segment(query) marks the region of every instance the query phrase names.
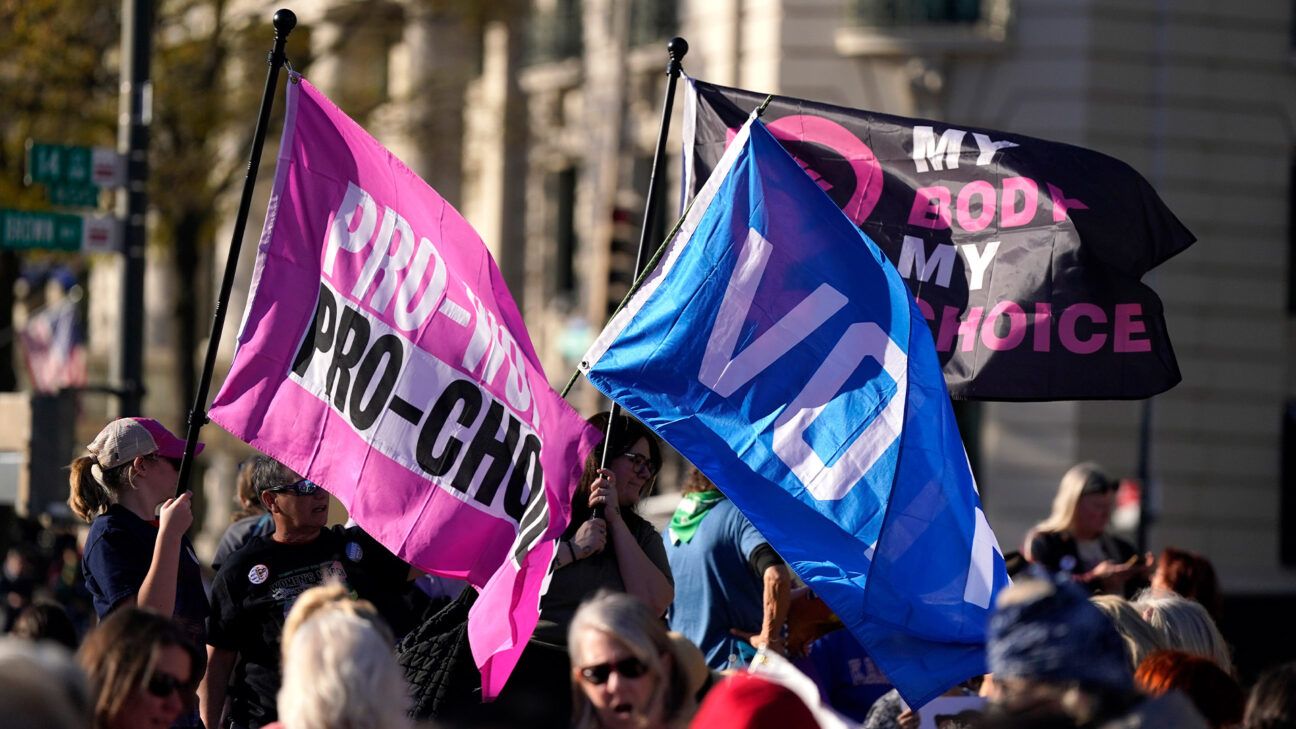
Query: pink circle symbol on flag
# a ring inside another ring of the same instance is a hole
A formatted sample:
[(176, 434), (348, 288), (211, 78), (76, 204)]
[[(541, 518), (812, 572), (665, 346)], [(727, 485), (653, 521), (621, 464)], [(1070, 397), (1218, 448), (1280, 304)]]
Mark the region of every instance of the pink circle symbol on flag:
[[(814, 115), (792, 115), (767, 123), (766, 127), (785, 147), (807, 174), (839, 204), (848, 217), (858, 225), (863, 223), (872, 212), (882, 194), (883, 182), (882, 167), (871, 149), (845, 127), (829, 119)], [(798, 157), (796, 147), (802, 144), (809, 144), (828, 149), (840, 159), (838, 166), (846, 169), (828, 169), (824, 164), (814, 168)], [(843, 202), (841, 192), (834, 189), (843, 185), (850, 185), (850, 197)], [(727, 129), (727, 143), (732, 141), (738, 129)]]

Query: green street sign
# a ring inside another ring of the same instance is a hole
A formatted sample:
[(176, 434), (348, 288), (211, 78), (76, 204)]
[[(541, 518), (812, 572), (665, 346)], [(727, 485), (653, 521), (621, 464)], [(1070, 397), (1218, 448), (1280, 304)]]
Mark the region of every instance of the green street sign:
[(6, 210), (0, 210), (0, 247), (11, 249), (49, 249), (71, 251), (81, 251), (83, 235), (83, 218), (79, 215), (59, 213)]
[(56, 184), (51, 183), (46, 185), (47, 196), (50, 203), (55, 205), (81, 207), (98, 207), (100, 197), (100, 188), (88, 185)]
[(29, 139), (27, 143), (27, 167), (26, 184), (40, 183), (52, 186), (84, 186), (112, 187), (121, 185), (123, 176), (121, 157), (113, 148), (37, 143)]

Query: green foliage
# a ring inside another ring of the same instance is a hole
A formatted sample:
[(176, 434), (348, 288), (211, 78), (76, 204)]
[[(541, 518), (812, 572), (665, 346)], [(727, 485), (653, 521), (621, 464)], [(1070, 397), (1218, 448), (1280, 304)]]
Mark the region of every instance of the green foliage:
[(118, 79), (117, 59), (119, 43), (120, 5), (89, 0), (0, 0), (0, 52), (0, 106), (5, 110), (0, 135), (0, 206), (34, 209), (46, 207), (43, 187), (23, 185), (26, 140), (109, 146), (115, 144)]

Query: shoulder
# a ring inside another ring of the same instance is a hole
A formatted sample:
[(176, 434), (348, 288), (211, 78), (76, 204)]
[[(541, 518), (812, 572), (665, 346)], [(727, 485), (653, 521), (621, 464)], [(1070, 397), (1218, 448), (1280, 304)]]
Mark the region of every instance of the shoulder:
[(1053, 550), (1061, 547), (1070, 541), (1069, 535), (1063, 532), (1043, 531), (1032, 529), (1027, 535), (1025, 540), (1026, 544), (1031, 552), (1038, 550)]
[(661, 541), (662, 536), (651, 523), (637, 513), (623, 508), (623, 518), (626, 525), (635, 536), (638, 541), (643, 542), (649, 540)]
[(114, 507), (93, 520), (87, 535), (84, 551), (87, 558), (104, 548), (115, 550), (145, 549), (151, 551), (151, 545), (143, 537), (140, 527), (145, 525), (138, 517), (128, 513), (123, 514)]
[(252, 536), (246, 543), (231, 552), (221, 565), (216, 575), (217, 580), (229, 579), (228, 575), (246, 573), (252, 565), (272, 560), (275, 544), (270, 540), (261, 536)]

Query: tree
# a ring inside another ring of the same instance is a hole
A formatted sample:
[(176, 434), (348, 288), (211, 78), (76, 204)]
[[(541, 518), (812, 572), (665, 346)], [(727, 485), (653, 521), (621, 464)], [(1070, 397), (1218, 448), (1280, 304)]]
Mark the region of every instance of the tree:
[[(43, 188), (23, 185), (26, 140), (110, 146), (114, 143), (118, 79), (116, 53), (119, 43), (120, 7), (83, 0), (70, 3), (56, 0), (0, 0), (0, 26), (7, 29), (0, 36), (0, 95), (5, 113), (0, 139), (0, 206), (21, 209), (48, 209)], [(13, 293), (22, 260), (16, 251), (0, 251), (0, 391), (14, 391), (18, 385), (14, 368)], [(69, 254), (29, 253), (27, 257), (70, 258)]]

